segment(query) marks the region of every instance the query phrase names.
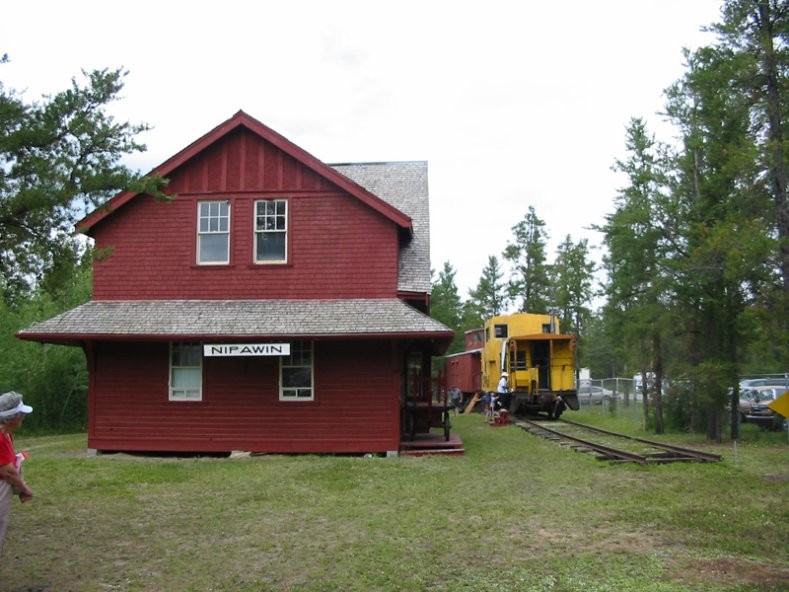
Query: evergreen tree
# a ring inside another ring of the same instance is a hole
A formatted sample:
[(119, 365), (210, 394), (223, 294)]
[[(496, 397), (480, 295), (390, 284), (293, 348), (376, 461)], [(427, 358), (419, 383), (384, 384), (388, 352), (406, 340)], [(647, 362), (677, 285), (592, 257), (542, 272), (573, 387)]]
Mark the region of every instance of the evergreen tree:
[(789, 344), (789, 202), (787, 198), (789, 143), (789, 3), (784, 0), (727, 0), (723, 5), (721, 22), (710, 27), (719, 35), (715, 48), (720, 65), (718, 72), (724, 89), (738, 89), (746, 106), (760, 174), (761, 188), (770, 199), (772, 207), (765, 205), (766, 223), (774, 232), (774, 259), (779, 279), (764, 285), (749, 308), (752, 324), (760, 331), (754, 352), (747, 356), (751, 365), (761, 371), (785, 371), (789, 363), (789, 350), (766, 345), (776, 343)]
[(571, 236), (567, 235), (563, 243), (558, 247), (556, 260), (553, 265), (554, 279), (554, 294), (553, 299), (560, 312), (562, 331), (576, 335), (580, 338), (584, 332), (587, 323), (591, 316), (591, 303), (593, 296), (593, 283), (595, 268), (594, 262), (590, 260), (589, 253), (588, 241), (583, 239), (577, 243), (573, 243)]
[(84, 84), (72, 79), (71, 87), (39, 102), (26, 103), (20, 95), (0, 84), (0, 330), (0, 391), (20, 390), (37, 410), (28, 421), (31, 428), (53, 430), (84, 429), (86, 415), (87, 375), (83, 350), (20, 341), (14, 336), (18, 330), (87, 301), (90, 297), (92, 250), (73, 235), (73, 223), (90, 209), (100, 206), (110, 197), (124, 190), (140, 191), (158, 198), (166, 198), (162, 191), (166, 181), (155, 177), (142, 178), (119, 163), (124, 155), (145, 150), (134, 138), (148, 127), (117, 122), (105, 111), (121, 90), (125, 73), (118, 69), (86, 72)]
[[(23, 393), (26, 401), (35, 408), (35, 412), (25, 420), (25, 425), (35, 431), (59, 432), (84, 430), (86, 426), (88, 378), (84, 351), (78, 347), (66, 347), (22, 341), (15, 337), (16, 332), (43, 318), (49, 318), (85, 302), (90, 298), (92, 278), (92, 253), (80, 251), (70, 266), (65, 257), (60, 260), (60, 267), (55, 273), (61, 277), (54, 279), (45, 275), (41, 284), (24, 300), (12, 307), (0, 298), (0, 392), (14, 390)], [(55, 288), (53, 292), (43, 285)]]
[(550, 286), (549, 272), (551, 267), (546, 263), (546, 244), (548, 237), (545, 227), (545, 222), (536, 215), (534, 207), (530, 206), (525, 217), (512, 228), (515, 237), (514, 242), (508, 243), (503, 255), (504, 259), (511, 262), (514, 272), (508, 286), (508, 296), (514, 302), (520, 301), (519, 309), (524, 312), (547, 314)]
[(627, 369), (620, 365), (621, 354), (617, 351), (620, 339), (618, 334), (609, 330), (610, 326), (604, 316), (593, 313), (586, 326), (584, 334), (584, 344), (583, 349), (578, 351), (578, 368), (590, 368), (591, 376), (600, 378), (615, 377), (621, 376), (621, 372)]
[(438, 278), (432, 281), (431, 304), (430, 308), (431, 316), (440, 321), (456, 332), (455, 337), (447, 353), (454, 353), (464, 350), (463, 307), (455, 281), (456, 271), (448, 260), (438, 274)]
[(737, 88), (746, 104), (755, 142), (761, 164), (764, 168), (767, 188), (775, 206), (772, 218), (778, 236), (777, 253), (784, 295), (789, 292), (789, 203), (787, 199), (789, 142), (789, 133), (787, 115), (789, 106), (789, 4), (786, 0), (727, 0), (722, 7), (723, 21), (710, 27), (719, 34), (719, 43), (716, 49), (719, 71), (727, 88)]
[[(671, 227), (672, 216), (667, 213), (667, 195), (669, 191), (668, 172), (672, 164), (667, 149), (656, 142), (641, 119), (632, 119), (627, 131), (626, 144), (629, 156), (624, 160), (617, 160), (615, 169), (627, 175), (628, 185), (623, 188), (616, 200), (616, 211), (607, 217), (607, 224), (601, 228), (609, 251), (604, 261), (608, 273), (606, 317), (619, 336), (619, 351), (626, 364), (639, 371), (643, 378), (649, 375), (656, 377), (654, 381), (642, 380), (645, 425), (649, 416), (649, 394), (655, 402), (655, 427), (657, 433), (663, 433), (662, 387), (663, 383), (663, 320), (667, 311), (665, 295), (670, 278), (666, 276), (665, 261), (671, 251), (673, 244), (669, 237), (676, 233)], [(654, 384), (653, 393), (646, 392), (650, 382)]]
[[(736, 437), (737, 383), (747, 351), (757, 336), (772, 332), (772, 341), (787, 344), (787, 284), (788, 224), (786, 193), (786, 114), (789, 67), (789, 4), (784, 0), (725, 0), (722, 11), (723, 22), (711, 28), (719, 34), (718, 43), (686, 53), (686, 74), (667, 90), (667, 114), (679, 130), (682, 143), (676, 154), (670, 154), (650, 138), (641, 122), (634, 120), (628, 131), (628, 158), (616, 166), (628, 176), (629, 185), (621, 192), (616, 209), (604, 228), (609, 252), (606, 262), (609, 274), (607, 317), (636, 359), (626, 358), (655, 373), (658, 383), (666, 360), (687, 391), (681, 403), (689, 429), (705, 426), (709, 438), (720, 440), (726, 405), (731, 405), (732, 437)], [(775, 364), (788, 363), (786, 345), (775, 350)]]
[(747, 327), (748, 310), (772, 275), (769, 262), (771, 223), (765, 216), (771, 212), (759, 155), (760, 131), (754, 128), (751, 91), (746, 86), (731, 84), (740, 63), (726, 46), (703, 47), (689, 56), (686, 76), (669, 90), (668, 113), (681, 130), (684, 144), (678, 163), (679, 183), (675, 189), (677, 233), (682, 239), (671, 262), (674, 275), (674, 292), (686, 346), (687, 373), (703, 406), (709, 439), (720, 440), (727, 401), (731, 406), (732, 437), (737, 437), (737, 387), (743, 355), (750, 333)]
[(0, 297), (11, 303), (17, 303), (43, 275), (46, 268), (56, 266), (55, 257), (70, 249), (68, 245), (74, 222), (89, 209), (97, 207), (119, 191), (133, 189), (161, 198), (164, 180), (152, 177), (141, 178), (119, 162), (122, 156), (146, 149), (134, 139), (147, 126), (116, 122), (106, 111), (107, 105), (116, 99), (123, 86), (124, 71), (118, 70), (103, 70), (84, 73), (88, 83), (81, 85), (73, 79), (71, 87), (39, 103), (26, 103), (14, 90), (8, 90), (0, 83), (0, 227)]
[(483, 270), (477, 287), (469, 292), (470, 298), (469, 305), (471, 309), (468, 316), (474, 316), (480, 320), (479, 326), (492, 316), (497, 316), (503, 313), (508, 303), (507, 288), (507, 283), (503, 281), (504, 273), (496, 256), (490, 255), (486, 266)]

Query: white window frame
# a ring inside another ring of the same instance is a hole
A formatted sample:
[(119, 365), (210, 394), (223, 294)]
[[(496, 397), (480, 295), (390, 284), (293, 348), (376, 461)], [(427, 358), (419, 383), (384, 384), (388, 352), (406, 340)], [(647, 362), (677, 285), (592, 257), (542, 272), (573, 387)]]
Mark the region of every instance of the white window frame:
[[(314, 401), (315, 397), (314, 368), (314, 343), (311, 341), (294, 341), (291, 345), (289, 356), (282, 357), (280, 360), (279, 385), (279, 401), (285, 401), (301, 402), (308, 401)], [(285, 378), (286, 370), (293, 369), (309, 369), (309, 387), (285, 385)], [(305, 352), (308, 356), (308, 360), (303, 359)], [(305, 395), (308, 390), (309, 395)]]
[[(253, 221), (253, 235), (254, 233), (253, 258), (255, 264), (278, 264), (287, 263), (288, 259), (288, 225), (289, 209), (288, 198), (279, 198), (259, 199), (254, 202)], [(284, 250), (282, 259), (260, 259), (258, 251), (258, 237), (263, 234), (282, 234), (284, 237)], [(258, 212), (259, 204), (274, 202), (275, 206), (280, 203), (284, 204), (284, 213), (280, 215), (275, 212), (272, 216), (266, 213), (261, 216)], [(259, 228), (259, 223), (263, 221), (263, 225), (272, 220), (274, 228)], [(283, 218), (283, 228), (277, 228), (277, 218)]]
[[(230, 241), (231, 219), (231, 205), (229, 200), (204, 200), (197, 202), (197, 234), (196, 257), (197, 264), (202, 265), (227, 265), (230, 261)], [(204, 261), (201, 259), (202, 253), (201, 247), (203, 238), (214, 237), (218, 235), (225, 235), (226, 239), (226, 251), (224, 260), (218, 260)], [(220, 211), (215, 215), (210, 212), (211, 205), (217, 205)], [(226, 206), (227, 209), (226, 214), (221, 213), (222, 206)], [(205, 213), (203, 210), (204, 206), (209, 209)]]
[[(168, 382), (169, 390), (169, 400), (181, 402), (184, 401), (189, 402), (202, 401), (202, 383), (203, 379), (202, 364), (202, 347), (200, 343), (188, 342), (171, 342), (169, 350), (169, 378)], [(176, 348), (187, 347), (193, 348), (196, 350), (198, 365), (183, 365), (174, 363), (174, 356)], [(199, 377), (199, 382), (197, 387), (188, 387), (174, 386), (174, 376), (178, 370), (184, 370), (198, 373)]]

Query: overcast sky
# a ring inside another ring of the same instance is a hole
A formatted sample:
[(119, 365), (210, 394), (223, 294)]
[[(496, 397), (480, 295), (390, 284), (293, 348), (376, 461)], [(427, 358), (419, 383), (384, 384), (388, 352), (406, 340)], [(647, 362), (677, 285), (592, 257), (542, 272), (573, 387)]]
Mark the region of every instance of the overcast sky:
[(532, 205), (550, 233), (549, 259), (566, 236), (600, 245), (600, 237), (588, 228), (613, 210), (613, 199), (623, 181), (610, 169), (615, 159), (624, 156), (624, 133), (631, 116), (644, 117), (660, 139), (670, 140), (672, 133), (658, 114), (664, 106), (663, 90), (684, 73), (682, 47), (695, 48), (715, 40), (700, 28), (718, 20), (721, 0), (571, 0), (557, 1), (363, 0), (152, 1), (14, 0), (4, 3), (0, 25), (0, 54), (7, 53), (11, 62), (0, 66), (0, 79), (6, 87), (24, 91), (28, 102), (64, 89), (84, 70), (124, 67), (129, 70), (122, 100), (111, 107), (118, 118), (154, 127), (141, 138), (149, 150), (126, 163), (147, 172), (241, 109), (327, 163), (428, 160), (431, 203), (432, 267), (438, 272), (448, 260), (454, 265), (462, 298), (475, 286), (490, 254), (499, 256), (512, 236), (511, 230)]

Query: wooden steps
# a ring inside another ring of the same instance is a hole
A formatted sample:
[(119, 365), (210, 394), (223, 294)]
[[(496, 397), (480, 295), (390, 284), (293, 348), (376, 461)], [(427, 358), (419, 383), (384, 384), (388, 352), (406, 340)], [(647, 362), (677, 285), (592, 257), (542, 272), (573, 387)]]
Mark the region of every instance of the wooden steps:
[(451, 434), (448, 441), (444, 439), (443, 433), (427, 433), (423, 434), (417, 434), (413, 440), (401, 440), (400, 445), (399, 454), (409, 456), (440, 455), (463, 455), (465, 451), (462, 440), (458, 434)]

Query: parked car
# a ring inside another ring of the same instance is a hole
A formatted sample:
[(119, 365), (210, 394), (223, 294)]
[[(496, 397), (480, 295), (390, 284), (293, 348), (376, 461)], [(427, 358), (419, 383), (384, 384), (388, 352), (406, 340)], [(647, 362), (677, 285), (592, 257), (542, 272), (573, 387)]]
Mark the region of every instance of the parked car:
[(758, 387), (748, 388), (741, 392), (739, 403), (740, 418), (741, 422), (753, 423), (769, 429), (782, 429), (784, 422), (784, 418), (768, 407), (769, 404), (784, 394), (788, 390), (782, 387), (763, 387)]
[(587, 403), (598, 404), (607, 403), (619, 397), (614, 392), (600, 387), (586, 384), (582, 384), (578, 389), (578, 398), (580, 403)]
[(784, 390), (789, 390), (789, 378), (785, 377), (770, 377), (768, 378), (754, 378), (741, 380), (739, 384), (741, 390), (764, 387), (784, 387)]

